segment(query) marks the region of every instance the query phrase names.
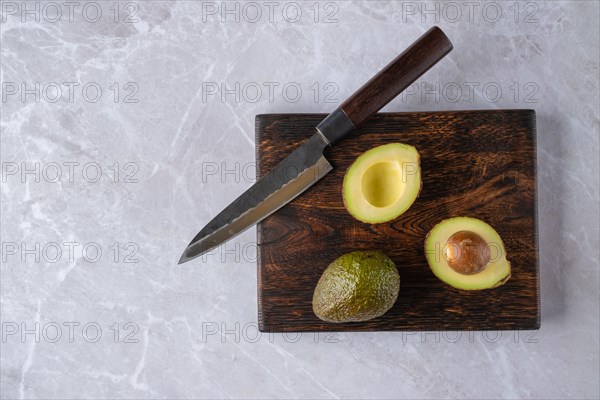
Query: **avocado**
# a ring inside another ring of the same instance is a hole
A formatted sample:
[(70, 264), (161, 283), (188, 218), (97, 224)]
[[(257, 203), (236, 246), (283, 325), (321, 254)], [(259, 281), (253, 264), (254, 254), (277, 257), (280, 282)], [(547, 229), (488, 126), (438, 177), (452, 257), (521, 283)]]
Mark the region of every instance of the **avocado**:
[(374, 224), (388, 222), (403, 214), (413, 203), (420, 193), (421, 183), (420, 157), (415, 147), (400, 143), (391, 143), (370, 149), (359, 156), (346, 171), (343, 183), (343, 196), (345, 207), (352, 216), (362, 222)]
[(330, 264), (323, 273), (319, 280), (313, 295), (313, 310), (316, 316), (324, 321), (337, 323), (366, 321), (381, 316), (392, 307), (398, 296), (400, 285), (400, 277), (394, 262), (381, 251), (359, 251), (342, 255)]
[(425, 252), (428, 263), (432, 271), (439, 279), (453, 287), (464, 290), (479, 290), (497, 287), (505, 283), (511, 277), (511, 264), (507, 259), (504, 244), (498, 233), (488, 224), (478, 219), (467, 217), (455, 217), (443, 221), (436, 225), (428, 234), (425, 241)]

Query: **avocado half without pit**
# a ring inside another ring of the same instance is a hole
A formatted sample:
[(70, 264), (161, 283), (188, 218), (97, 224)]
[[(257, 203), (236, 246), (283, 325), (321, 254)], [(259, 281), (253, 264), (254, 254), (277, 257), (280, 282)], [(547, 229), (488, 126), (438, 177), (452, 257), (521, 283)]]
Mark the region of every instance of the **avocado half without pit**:
[(374, 224), (388, 222), (403, 214), (413, 203), (420, 193), (421, 185), (420, 157), (415, 147), (406, 144), (392, 143), (373, 148), (360, 155), (347, 170), (343, 182), (343, 195), (344, 203), (349, 213), (355, 218), (363, 222)]
[(466, 290), (479, 290), (497, 287), (505, 283), (511, 277), (511, 266), (506, 257), (505, 247), (499, 234), (488, 224), (478, 219), (466, 217), (457, 217), (442, 221), (431, 230), (425, 239), (425, 252), (428, 263), (432, 271), (439, 279), (456, 288)]

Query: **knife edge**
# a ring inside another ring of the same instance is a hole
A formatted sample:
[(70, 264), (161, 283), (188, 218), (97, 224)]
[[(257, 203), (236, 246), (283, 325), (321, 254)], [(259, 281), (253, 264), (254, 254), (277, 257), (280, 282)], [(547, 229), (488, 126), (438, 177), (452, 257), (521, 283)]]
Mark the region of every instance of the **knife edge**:
[[(194, 238), (186, 248), (178, 263), (182, 264), (210, 251), (226, 241), (238, 235), (287, 204), (314, 184), (333, 169), (331, 165), (323, 155), (323, 150), (328, 145), (320, 133), (316, 133), (287, 157), (280, 162), (268, 173), (241, 195), (203, 228)], [(296, 173), (289, 174), (292, 167)]]

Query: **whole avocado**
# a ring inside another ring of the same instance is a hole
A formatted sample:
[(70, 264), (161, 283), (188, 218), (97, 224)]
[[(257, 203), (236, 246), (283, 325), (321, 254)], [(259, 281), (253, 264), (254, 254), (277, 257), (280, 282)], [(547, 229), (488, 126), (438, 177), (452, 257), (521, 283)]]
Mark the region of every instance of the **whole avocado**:
[(342, 255), (330, 264), (320, 277), (313, 296), (313, 310), (316, 316), (322, 320), (336, 323), (365, 321), (381, 316), (392, 307), (398, 296), (400, 285), (400, 277), (396, 267), (392, 260), (380, 251), (359, 251)]

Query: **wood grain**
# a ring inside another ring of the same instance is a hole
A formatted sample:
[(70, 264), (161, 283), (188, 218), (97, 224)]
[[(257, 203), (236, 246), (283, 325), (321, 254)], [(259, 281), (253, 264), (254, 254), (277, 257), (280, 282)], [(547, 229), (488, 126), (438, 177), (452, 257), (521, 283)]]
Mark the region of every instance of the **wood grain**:
[[(540, 324), (539, 274), (537, 247), (535, 121), (534, 110), (475, 111), (377, 114), (355, 133), (328, 151), (326, 156), (335, 169), (306, 192), (258, 225), (258, 300), (260, 331), (317, 331), (538, 329)], [(354, 220), (344, 208), (341, 189), (344, 172), (359, 154), (373, 147), (390, 142), (403, 142), (415, 146), (421, 155), (423, 187), (420, 196), (409, 210), (397, 219), (386, 224), (372, 225)], [(381, 249), (395, 261), (401, 276), (401, 288), (398, 300), (390, 311), (383, 316), (363, 323), (332, 324), (319, 320), (312, 311), (312, 294), (320, 276), (329, 263), (347, 251)], [(469, 216), (482, 219), (494, 227), (504, 240), (508, 257), (512, 264), (512, 278), (503, 286), (492, 290), (468, 292), (455, 289), (438, 280), (428, 268), (423, 250), (425, 236), (432, 227), (443, 219), (456, 216)], [(256, 116), (256, 153), (259, 177), (264, 174), (313, 133), (314, 127), (324, 118), (324, 114), (274, 114)]]
[(362, 125), (368, 118), (376, 113), (438, 62), (452, 50), (453, 46), (449, 39), (439, 27), (434, 26), (430, 29), (368, 81), (351, 96), (341, 104), (341, 108), (356, 127)]

